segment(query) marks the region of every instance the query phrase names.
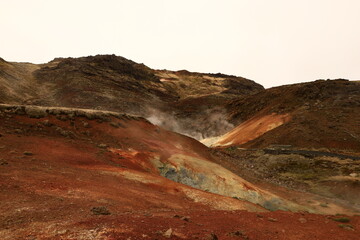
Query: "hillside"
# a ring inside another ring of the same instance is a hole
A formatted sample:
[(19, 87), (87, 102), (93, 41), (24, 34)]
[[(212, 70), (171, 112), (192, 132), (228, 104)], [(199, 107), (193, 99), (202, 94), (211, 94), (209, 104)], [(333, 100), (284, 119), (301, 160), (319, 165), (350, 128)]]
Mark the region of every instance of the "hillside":
[(360, 152), (360, 82), (341, 80), (321, 80), (313, 82), (284, 86), (268, 89), (250, 96), (241, 97), (230, 102), (227, 106), (228, 120), (236, 126), (233, 130), (217, 140), (217, 145), (227, 145), (225, 146), (237, 145), (249, 148), (261, 148), (276, 144), (279, 145), (289, 145), (302, 148), (326, 148), (330, 150), (339, 151), (343, 150), (355, 152)]
[[(90, 57), (74, 58), (58, 58), (46, 64), (12, 63), (1, 60), (0, 69), (0, 86), (3, 90), (0, 96), (0, 103), (21, 104), (29, 104), (43, 106), (53, 106), (85, 108), (123, 112), (134, 114), (153, 119), (157, 124), (172, 130), (199, 138), (222, 134), (231, 129), (232, 125), (222, 128), (222, 122), (214, 121), (208, 122), (204, 115), (216, 114), (224, 115), (222, 110), (226, 102), (240, 95), (247, 95), (259, 92), (264, 88), (260, 85), (246, 78), (218, 74), (193, 73), (185, 71), (154, 70), (125, 58), (112, 55), (99, 55)], [(188, 102), (201, 103), (189, 106)], [(197, 122), (194, 126), (188, 122)]]
[[(359, 225), (359, 217), (351, 217), (350, 231), (339, 227), (332, 217), (304, 213), (268, 212), (277, 209), (297, 211), (306, 211), (325, 214), (334, 213), (354, 213), (354, 209), (340, 205), (335, 202), (329, 202), (327, 209), (321, 206), (322, 202), (330, 200), (308, 195), (294, 200), (294, 193), (276, 195), (245, 180), (217, 164), (206, 147), (193, 139), (167, 131), (152, 124), (142, 118), (111, 112), (77, 109), (12, 105), (0, 105), (0, 142), (1, 162), (0, 166), (1, 188), (0, 194), (1, 198), (0, 235), (2, 239), (21, 239), (32, 237), (43, 239), (118, 239), (141, 236), (146, 239), (166, 239), (166, 233), (171, 227), (170, 234), (174, 239), (202, 238), (213, 235), (226, 239), (231, 239), (241, 233), (253, 239), (276, 236), (281, 222), (287, 232), (283, 236), (289, 236), (301, 217), (305, 227), (316, 231), (315, 237), (324, 237), (328, 235), (325, 225), (335, 228), (331, 236), (350, 238), (356, 235), (351, 229)], [(269, 231), (259, 232), (254, 223)], [(319, 221), (323, 228), (315, 227), (312, 221)], [(246, 232), (240, 230), (236, 223), (246, 226)], [(223, 226), (225, 219), (232, 219), (233, 223)], [(308, 234), (300, 229), (299, 236)], [(252, 219), (252, 224), (245, 219)]]
[(342, 80), (322, 81), (283, 86), (265, 90), (249, 97), (241, 97), (232, 101), (227, 105), (229, 121), (234, 123), (235, 127), (223, 136), (202, 140), (208, 145), (219, 148), (222, 160), (221, 164), (225, 166), (250, 181), (259, 181), (313, 193), (335, 199), (345, 201), (354, 206), (359, 206), (360, 178), (360, 83)]

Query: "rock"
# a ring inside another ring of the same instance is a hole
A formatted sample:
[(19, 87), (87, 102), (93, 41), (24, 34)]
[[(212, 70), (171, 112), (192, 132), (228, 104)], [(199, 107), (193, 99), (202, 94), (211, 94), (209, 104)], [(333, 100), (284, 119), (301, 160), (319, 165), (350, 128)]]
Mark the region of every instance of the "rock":
[(58, 115), (55, 117), (59, 120), (63, 121), (67, 121), (68, 119), (69, 118), (65, 115)]
[(2, 137), (4, 135), (0, 133), (0, 137)]
[(65, 230), (58, 230), (56, 231), (56, 235), (62, 235), (68, 233), (68, 230), (64, 229)]
[(218, 240), (218, 238), (216, 234), (214, 233), (212, 233), (208, 235), (206, 239), (209, 240)]
[(75, 118), (75, 113), (68, 113), (67, 115), (70, 120), (74, 120)]
[(94, 113), (89, 112), (85, 112), (84, 115), (88, 120), (92, 120), (96, 119), (96, 114)]
[(278, 222), (278, 220), (274, 218), (269, 217), (268, 220), (268, 221), (273, 222)]
[(357, 177), (359, 175), (356, 173), (355, 173), (348, 174), (352, 177)]
[(306, 223), (308, 221), (304, 218), (300, 218), (298, 219), (300, 223)]
[(189, 216), (185, 216), (177, 215), (177, 214), (172, 217), (177, 218), (178, 218), (184, 221), (185, 221), (189, 222), (190, 218)]
[(31, 118), (42, 118), (47, 116), (48, 115), (45, 108), (30, 106), (32, 107), (29, 106), (25, 107), (25, 111), (27, 115)]
[(62, 136), (67, 137), (73, 137), (75, 134), (71, 131), (67, 131), (59, 127), (58, 128), (57, 126), (56, 131), (62, 135)]
[(184, 221), (189, 222), (190, 218), (189, 216), (184, 216), (180, 218), (180, 219)]
[(83, 122), (83, 127), (86, 128), (90, 128), (91, 127), (89, 123), (87, 122)]
[(111, 126), (115, 128), (119, 128), (118, 124), (114, 122), (110, 122), (110, 126)]
[(111, 126), (115, 128), (120, 128), (118, 127), (125, 128), (125, 126), (118, 122), (110, 122), (110, 126)]
[(173, 232), (172, 228), (169, 228), (168, 230), (164, 232), (163, 236), (167, 238), (170, 238), (172, 236)]
[(4, 161), (1, 159), (0, 160), (0, 165), (5, 166), (3, 165), (8, 165), (8, 162)]
[(185, 239), (189, 239), (186, 235), (180, 232), (175, 232), (174, 230), (173, 235), (174, 236), (178, 238)]
[(101, 148), (107, 148), (107, 145), (105, 144), (99, 144), (98, 147)]
[(32, 156), (34, 154), (31, 152), (27, 151), (26, 150), (23, 154), (27, 156)]
[(53, 126), (53, 124), (48, 121), (50, 120), (46, 120), (42, 122), (43, 125), (49, 127)]
[(228, 236), (235, 237), (240, 237), (245, 240), (248, 240), (249, 238), (246, 234), (241, 231), (233, 231), (235, 232), (231, 232), (227, 234)]
[(91, 213), (92, 211), (94, 215), (110, 215), (110, 211), (104, 206), (99, 206), (101, 207), (94, 207), (91, 209)]
[(19, 129), (15, 129), (14, 132), (18, 134), (22, 134), (23, 132), (23, 130)]

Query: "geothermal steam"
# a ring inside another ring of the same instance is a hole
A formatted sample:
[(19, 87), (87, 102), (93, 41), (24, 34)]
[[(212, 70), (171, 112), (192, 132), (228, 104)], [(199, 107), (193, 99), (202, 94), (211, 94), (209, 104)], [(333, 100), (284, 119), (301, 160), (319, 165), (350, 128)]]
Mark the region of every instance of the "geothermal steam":
[(148, 109), (148, 117), (146, 117), (150, 122), (163, 128), (172, 131), (185, 135), (189, 136), (198, 140), (203, 140), (201, 139), (222, 135), (234, 128), (234, 125), (228, 122), (225, 118), (225, 112), (221, 109), (216, 108), (214, 109), (210, 109), (197, 114), (197, 115), (190, 118), (185, 118), (177, 117), (175, 113), (171, 114), (160, 111), (156, 109)]

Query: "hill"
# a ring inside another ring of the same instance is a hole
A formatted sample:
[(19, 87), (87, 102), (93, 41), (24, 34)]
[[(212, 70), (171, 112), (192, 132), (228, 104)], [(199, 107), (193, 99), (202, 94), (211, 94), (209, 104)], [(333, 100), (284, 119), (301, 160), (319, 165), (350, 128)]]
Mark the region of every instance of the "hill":
[[(288, 232), (283, 236), (289, 236), (301, 217), (306, 219), (301, 223), (317, 232), (313, 237), (323, 237), (328, 235), (326, 228), (315, 227), (312, 221), (319, 221), (321, 225), (334, 226), (333, 236), (344, 237), (355, 237), (355, 233), (350, 230), (359, 225), (359, 217), (348, 217), (352, 221), (349, 230), (339, 228), (331, 218), (312, 214), (269, 212), (278, 209), (319, 213), (353, 213), (353, 209), (331, 202), (327, 208), (321, 207), (322, 200), (317, 197), (309, 196), (295, 199), (292, 193), (276, 195), (247, 181), (218, 165), (205, 146), (191, 138), (167, 131), (150, 123), (145, 119), (118, 113), (80, 109), (11, 105), (0, 105), (0, 143), (1, 161), (0, 165), (1, 189), (0, 194), (1, 198), (0, 235), (2, 239), (20, 239), (32, 237), (43, 239), (89, 239), (142, 237), (147, 239), (167, 238), (167, 234), (177, 239), (201, 238), (214, 235), (228, 240), (241, 233), (254, 239), (276, 236), (278, 222), (283, 223)], [(225, 219), (233, 219), (234, 223), (241, 222), (247, 226), (246, 232), (239, 232), (237, 224), (223, 225)], [(258, 232), (259, 226), (270, 231)], [(244, 219), (251, 219), (256, 225), (251, 224)], [(307, 232), (300, 231), (301, 236)]]
[(208, 145), (218, 148), (221, 152), (222, 164), (251, 182), (261, 181), (313, 193), (335, 199), (345, 201), (354, 206), (359, 206), (360, 188), (359, 180), (360, 172), (360, 82), (341, 80), (322, 80), (313, 82), (284, 86), (268, 89), (248, 97), (241, 97), (232, 101), (227, 105), (229, 122), (237, 126), (223, 136), (202, 140)]
[(319, 80), (319, 81), (278, 87), (265, 90), (250, 96), (241, 97), (230, 102), (227, 106), (228, 120), (237, 127), (230, 132), (218, 139), (215, 144), (227, 146), (236, 145), (253, 148), (261, 148), (276, 144), (277, 145), (289, 145), (302, 148), (326, 148), (330, 150), (337, 151), (345, 150), (355, 152), (360, 152), (360, 86), (359, 82), (343, 80)]
[[(199, 138), (222, 134), (231, 129), (232, 125), (225, 127), (215, 119), (210, 121), (203, 115), (223, 115), (223, 107), (227, 101), (241, 95), (247, 95), (255, 93), (263, 89), (261, 85), (244, 78), (220, 74), (193, 73), (185, 71), (154, 70), (125, 58), (113, 55), (99, 55), (79, 58), (58, 58), (46, 64), (13, 63), (0, 60), (0, 86), (3, 90), (0, 96), (0, 103), (85, 108), (123, 112), (139, 115), (151, 119), (160, 125), (169, 129)], [(196, 103), (189, 106), (189, 102)]]

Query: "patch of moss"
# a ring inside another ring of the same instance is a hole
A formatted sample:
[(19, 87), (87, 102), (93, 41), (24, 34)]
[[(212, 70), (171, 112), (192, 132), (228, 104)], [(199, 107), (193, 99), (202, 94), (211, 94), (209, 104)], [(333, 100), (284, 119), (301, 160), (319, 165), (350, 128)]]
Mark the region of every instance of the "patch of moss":
[(354, 231), (354, 227), (352, 225), (348, 224), (339, 224), (338, 226), (341, 228), (348, 230)]
[(342, 217), (338, 218), (333, 218), (332, 220), (343, 223), (349, 223), (350, 221), (350, 219), (346, 217)]

